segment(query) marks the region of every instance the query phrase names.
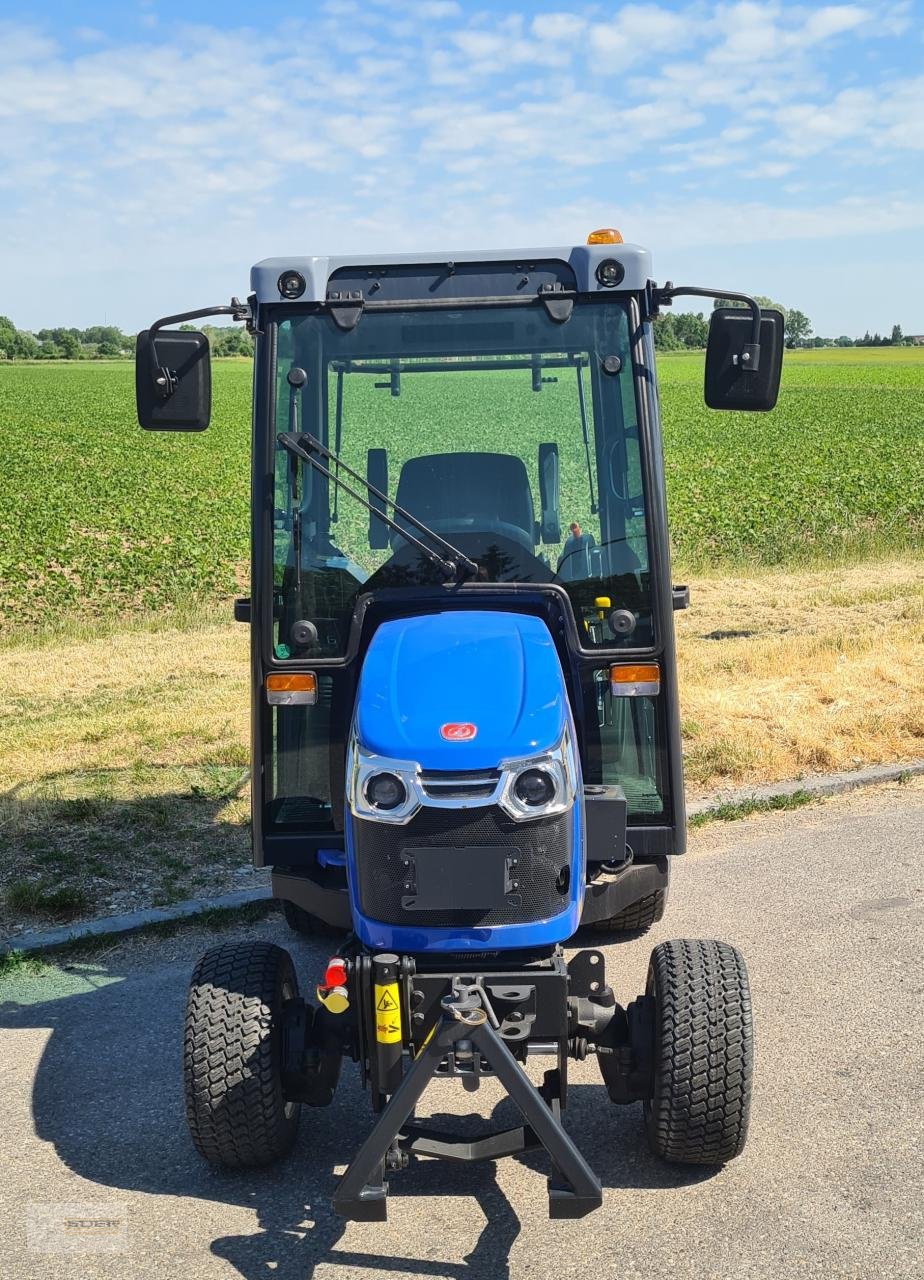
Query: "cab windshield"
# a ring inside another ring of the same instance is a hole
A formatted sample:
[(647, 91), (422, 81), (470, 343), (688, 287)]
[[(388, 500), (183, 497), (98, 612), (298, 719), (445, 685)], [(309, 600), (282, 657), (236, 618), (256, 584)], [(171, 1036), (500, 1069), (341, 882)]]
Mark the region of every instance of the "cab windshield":
[[(293, 314), (277, 323), (274, 430), (309, 432), (396, 502), (477, 564), (476, 582), (560, 584), (570, 597), (584, 648), (642, 647), (652, 643), (651, 589), (638, 427), (629, 344), (629, 317), (623, 302), (610, 299), (577, 303), (568, 322), (557, 324), (541, 305), (430, 311), (367, 311), (352, 330), (342, 331), (327, 314)], [(384, 587), (430, 588), (446, 579), (437, 564), (336, 485), (277, 445), (274, 482), (274, 652), (276, 659), (343, 656), (357, 595)]]

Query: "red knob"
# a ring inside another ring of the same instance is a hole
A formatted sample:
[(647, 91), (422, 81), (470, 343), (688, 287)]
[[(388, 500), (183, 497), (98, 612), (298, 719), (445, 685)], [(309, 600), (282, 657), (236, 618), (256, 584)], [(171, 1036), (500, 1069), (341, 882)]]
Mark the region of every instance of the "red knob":
[(346, 963), (342, 958), (334, 957), (328, 961), (322, 985), (327, 988), (347, 985), (347, 974)]

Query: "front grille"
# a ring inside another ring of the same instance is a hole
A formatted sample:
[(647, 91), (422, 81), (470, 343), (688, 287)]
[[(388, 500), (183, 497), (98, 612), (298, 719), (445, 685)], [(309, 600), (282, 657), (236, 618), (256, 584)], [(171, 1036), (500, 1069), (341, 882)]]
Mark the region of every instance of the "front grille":
[(487, 770), (447, 772), (439, 771), (423, 771), (418, 775), (423, 791), (429, 798), (437, 800), (486, 799), (493, 797), (501, 776), (500, 770)]
[[(571, 843), (571, 812), (524, 822), (512, 821), (495, 805), (459, 810), (424, 807), (405, 826), (354, 819), (354, 840), (360, 908), (365, 916), (389, 924), (440, 927), (509, 925), (547, 919), (566, 910), (569, 899)], [(401, 852), (421, 848), (448, 847), (490, 847), (503, 845), (517, 850), (518, 892), (490, 910), (409, 911), (401, 907), (406, 874)]]

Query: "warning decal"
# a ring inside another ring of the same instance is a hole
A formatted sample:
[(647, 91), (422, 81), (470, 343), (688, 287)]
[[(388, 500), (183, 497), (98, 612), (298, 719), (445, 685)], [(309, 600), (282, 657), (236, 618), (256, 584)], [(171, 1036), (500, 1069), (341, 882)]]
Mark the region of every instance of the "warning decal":
[(379, 1043), (388, 1044), (398, 1043), (402, 1040), (398, 983), (390, 983), (383, 985), (375, 984), (376, 1038)]

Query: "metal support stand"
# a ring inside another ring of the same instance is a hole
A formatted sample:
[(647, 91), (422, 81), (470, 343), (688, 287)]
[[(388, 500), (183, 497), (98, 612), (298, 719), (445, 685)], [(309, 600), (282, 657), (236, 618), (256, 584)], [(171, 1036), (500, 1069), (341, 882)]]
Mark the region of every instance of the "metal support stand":
[[(457, 1160), (496, 1158), (542, 1145), (553, 1161), (553, 1176), (549, 1182), (549, 1217), (579, 1219), (602, 1204), (602, 1185), (561, 1124), (557, 1108), (551, 1108), (530, 1081), (502, 1039), (488, 1021), (485, 1010), (457, 994), (442, 1000), (443, 1016), (395, 1092), (338, 1185), (333, 1198), (334, 1211), (346, 1218), (365, 1221), (386, 1221), (388, 1185), (385, 1170), (400, 1167), (410, 1153)], [(407, 1122), (448, 1051), (461, 1039), (467, 1039), (487, 1058), (494, 1073), (522, 1113), (527, 1125), (466, 1143)]]

